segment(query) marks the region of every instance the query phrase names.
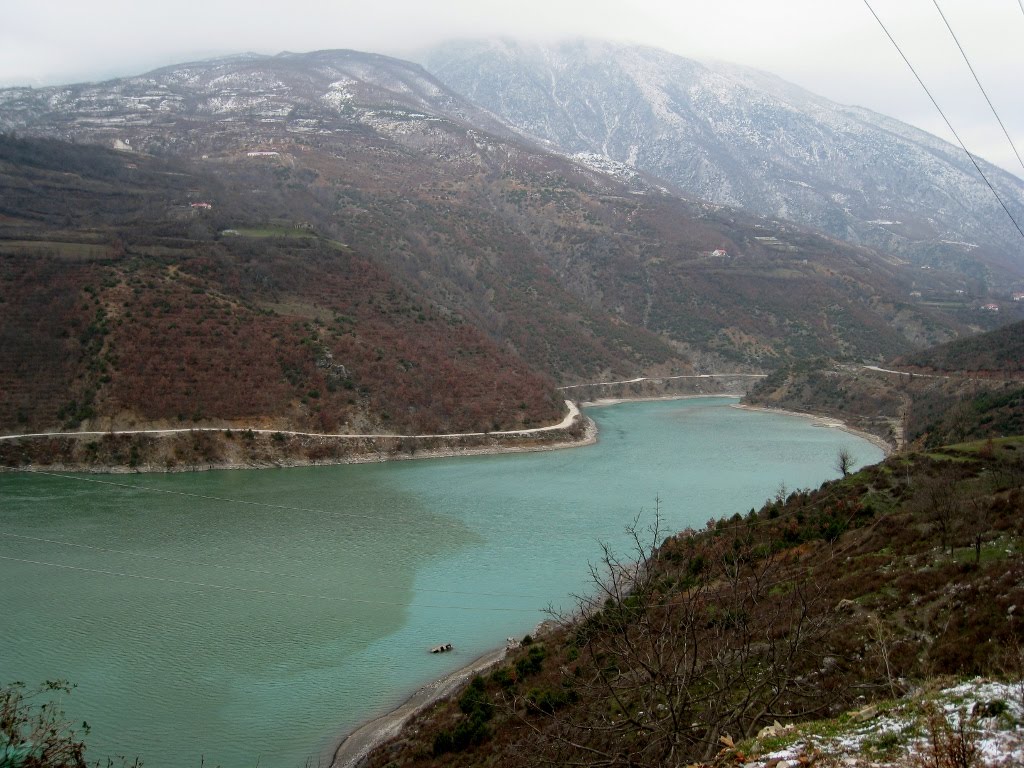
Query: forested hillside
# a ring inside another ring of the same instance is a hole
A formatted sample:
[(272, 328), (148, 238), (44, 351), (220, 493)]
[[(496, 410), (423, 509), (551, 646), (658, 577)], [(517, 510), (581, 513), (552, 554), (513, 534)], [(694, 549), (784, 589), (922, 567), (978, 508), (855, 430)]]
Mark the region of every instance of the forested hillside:
[(784, 223), (689, 199), (651, 177), (592, 169), (523, 140), (412, 64), (348, 50), (272, 57), (234, 57), (167, 68), (136, 78), (29, 93), (4, 92), (5, 117), (24, 134), (57, 135), (77, 144), (8, 136), (0, 142), (0, 294), (6, 305), (0, 379), (5, 385), (0, 420), (6, 433), (60, 428), (231, 424), (347, 433), (485, 431), (557, 422), (563, 407), (554, 386), (654, 375), (763, 370), (817, 355), (879, 361), (996, 321), (969, 302), (933, 306), (910, 297), (915, 288), (953, 294), (963, 277), (939, 269), (922, 271), (887, 253), (852, 246)]
[(557, 379), (575, 382), (615, 375), (686, 370), (689, 363), (764, 366), (813, 354), (890, 355), (952, 337), (992, 318), (967, 304), (936, 309), (908, 298), (915, 288), (952, 293), (964, 280), (953, 272), (914, 270), (890, 254), (851, 247), (775, 220), (682, 198), (671, 184), (621, 167), (597, 170), (556, 155), (519, 137), (412, 63), (351, 51), (323, 51), (274, 57), (247, 56), (191, 63), (106, 83), (2, 94), (9, 125), (25, 133), (128, 146), (138, 151), (193, 161), (273, 218), (313, 224), (320, 234), (350, 245), (436, 303), (456, 311)]
[[(269, 224), (265, 212), (208, 174), (186, 172), (156, 160), (50, 142), (0, 141), (0, 233), (0, 287), (5, 321), (0, 329), (1, 422), (7, 431), (143, 424), (238, 423), (329, 431), (448, 432), (532, 426), (559, 420), (563, 407), (549, 380), (458, 316), (412, 294), (356, 250), (289, 223)], [(221, 235), (227, 222), (241, 228)]]
[(1011, 376), (1024, 377), (1024, 321), (1006, 325), (987, 334), (960, 339), (898, 358), (893, 363), (902, 368), (918, 370), (923, 372), (991, 374), (995, 376)]

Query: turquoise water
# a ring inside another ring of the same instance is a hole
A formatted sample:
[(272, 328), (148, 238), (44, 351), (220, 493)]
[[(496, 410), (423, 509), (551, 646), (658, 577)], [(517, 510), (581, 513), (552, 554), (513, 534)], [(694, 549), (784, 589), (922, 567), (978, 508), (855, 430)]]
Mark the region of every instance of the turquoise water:
[[(587, 591), (588, 563), (598, 560), (600, 540), (625, 548), (624, 528), (639, 513), (648, 525), (658, 497), (667, 532), (759, 506), (780, 487), (812, 487), (837, 474), (832, 466), (839, 447), (848, 447), (861, 463), (877, 462), (883, 454), (869, 443), (837, 430), (814, 427), (807, 419), (733, 409), (728, 399), (706, 398), (590, 409), (601, 430), (598, 445), (562, 451), (364, 465), (166, 475), (51, 476), (2, 473), (0, 482), (0, 682), (67, 678), (79, 686), (64, 706), (71, 720), (91, 723), (88, 758), (138, 754), (148, 766), (292, 767), (327, 762), (339, 736), (373, 715), (396, 706), (415, 689), (545, 620), (544, 607), (572, 608), (572, 595)], [(444, 641), (456, 645), (452, 654), (430, 655), (426, 649)]]

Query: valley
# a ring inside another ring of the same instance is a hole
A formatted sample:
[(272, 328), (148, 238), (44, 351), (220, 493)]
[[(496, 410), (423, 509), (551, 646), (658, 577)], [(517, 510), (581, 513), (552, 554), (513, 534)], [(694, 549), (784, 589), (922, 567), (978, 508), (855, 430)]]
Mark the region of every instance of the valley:
[[(1008, 697), (1023, 678), (1024, 251), (1009, 216), (1024, 220), (1024, 181), (989, 164), (989, 191), (957, 148), (894, 119), (827, 100), (758, 70), (689, 60), (651, 47), (589, 40), (538, 44), (478, 39), (430, 46), (413, 61), (352, 50), (223, 55), (94, 83), (0, 88), (0, 503), (4, 613), (16, 628), (0, 647), (4, 676), (45, 680), (65, 673), (84, 688), (70, 720), (95, 722), (96, 756), (138, 754), (148, 765), (330, 762), (340, 736), (442, 675), (455, 675), (444, 696), (419, 695), (408, 722), (336, 753), (361, 766), (690, 765), (907, 765), (951, 728), (935, 703), (959, 685)], [(1022, 702), (976, 700), (957, 722), (998, 737), (1007, 765), (1019, 757)], [(907, 717), (897, 735), (858, 732), (856, 748), (834, 735), (873, 720), (879, 711)], [(513, 640), (489, 667), (461, 669), (505, 636)], [(59, 729), (79, 760), (46, 768), (83, 768), (81, 732)], [(0, 714), (13, 708), (18, 687), (0, 689)], [(998, 763), (938, 763), (928, 768), (994, 768)]]
[[(194, 427), (358, 434), (438, 434), (530, 428), (559, 421), (562, 405), (554, 387), (606, 380), (722, 372), (759, 373), (799, 360), (820, 356), (878, 361), (1003, 320), (978, 306), (987, 284), (946, 268), (923, 270), (901, 257), (684, 196), (653, 176), (599, 171), (534, 144), (409, 63), (350, 50), (274, 57), (234, 57), (173, 67), (110, 83), (1, 93), (3, 125), (27, 137), (3, 139), (0, 235), (5, 299), (3, 433)], [(927, 301), (924, 296), (962, 296), (958, 302)]]

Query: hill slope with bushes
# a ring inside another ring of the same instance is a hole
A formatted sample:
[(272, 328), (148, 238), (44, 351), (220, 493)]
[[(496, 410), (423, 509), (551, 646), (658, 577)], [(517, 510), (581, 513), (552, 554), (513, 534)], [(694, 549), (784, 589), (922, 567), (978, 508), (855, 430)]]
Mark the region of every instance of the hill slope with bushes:
[(818, 359), (781, 367), (752, 388), (744, 400), (749, 404), (833, 416), (902, 448), (906, 444), (934, 446), (971, 439), (1024, 434), (1024, 375), (1020, 368), (1023, 324), (1015, 323), (990, 332), (970, 336), (893, 360), (881, 368)]
[(1024, 597), (1024, 438), (1009, 438), (896, 457), (813, 490), (782, 491), (759, 510), (709, 523), (703, 531), (637, 533), (635, 551), (607, 554), (591, 595), (581, 599), (578, 613), (552, 631), (527, 642), (494, 671), (473, 681), (458, 697), (420, 715), (399, 738), (370, 755), (370, 766), (573, 765), (658, 766), (716, 762), (738, 764), (734, 744), (753, 739), (767, 726), (838, 717), (874, 701), (898, 697), (937, 675), (1022, 674), (1024, 629), (1015, 615)]

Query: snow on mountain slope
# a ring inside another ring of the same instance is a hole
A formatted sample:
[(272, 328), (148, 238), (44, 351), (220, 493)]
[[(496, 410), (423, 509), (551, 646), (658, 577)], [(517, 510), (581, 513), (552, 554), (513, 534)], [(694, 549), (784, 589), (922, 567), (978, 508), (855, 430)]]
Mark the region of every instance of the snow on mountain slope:
[(0, 129), (75, 140), (129, 139), (134, 147), (167, 149), (167, 142), (188, 145), (191, 128), (203, 127), (203, 137), (211, 136), (210, 123), (234, 124), (253, 123), (278, 124), (292, 132), (329, 133), (344, 125), (372, 124), (375, 129), (386, 123), (439, 117), (504, 136), (514, 135), (501, 122), (444, 87), (418, 65), (385, 56), (351, 51), (322, 51), (305, 54), (283, 53), (273, 57), (247, 54), (167, 67), (136, 77), (39, 89), (17, 88), (0, 90)]
[[(499, 41), (471, 41), (437, 46), (422, 57), (426, 68), (455, 90), (550, 147), (569, 154), (594, 153), (664, 179), (704, 199), (811, 226), (838, 237), (910, 256), (923, 263), (964, 266), (970, 251), (957, 243), (978, 243), (986, 263), (1024, 275), (1024, 242), (961, 149), (902, 123), (864, 109), (839, 105), (766, 73), (733, 65), (699, 63), (656, 49), (594, 41), (578, 41), (547, 45)], [(992, 165), (981, 164), (1018, 221), (1024, 222), (1024, 182)]]

